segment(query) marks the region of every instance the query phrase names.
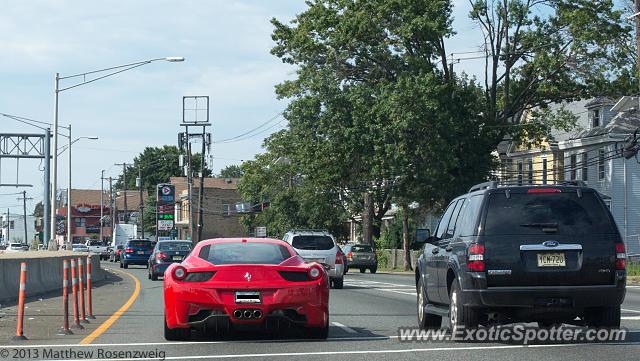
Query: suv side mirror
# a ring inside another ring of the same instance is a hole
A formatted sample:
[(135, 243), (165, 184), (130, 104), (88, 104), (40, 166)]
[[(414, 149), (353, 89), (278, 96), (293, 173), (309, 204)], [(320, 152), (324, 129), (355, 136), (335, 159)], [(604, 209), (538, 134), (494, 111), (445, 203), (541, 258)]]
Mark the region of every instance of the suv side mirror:
[(431, 238), (431, 233), (430, 229), (416, 229), (416, 234), (415, 243), (420, 246), (426, 243), (428, 243)]

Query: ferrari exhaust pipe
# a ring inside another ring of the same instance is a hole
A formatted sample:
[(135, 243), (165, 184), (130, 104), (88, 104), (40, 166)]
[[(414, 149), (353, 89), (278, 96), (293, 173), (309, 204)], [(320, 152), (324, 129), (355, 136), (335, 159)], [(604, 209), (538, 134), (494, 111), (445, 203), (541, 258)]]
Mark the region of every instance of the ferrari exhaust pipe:
[(253, 317), (256, 319), (260, 319), (262, 316), (262, 312), (259, 310), (254, 310), (253, 313)]
[(250, 319), (251, 317), (252, 319), (252, 314), (251, 310), (245, 310), (243, 313), (244, 318)]
[(241, 310), (238, 309), (233, 312), (234, 317), (238, 319), (242, 318), (243, 314)]

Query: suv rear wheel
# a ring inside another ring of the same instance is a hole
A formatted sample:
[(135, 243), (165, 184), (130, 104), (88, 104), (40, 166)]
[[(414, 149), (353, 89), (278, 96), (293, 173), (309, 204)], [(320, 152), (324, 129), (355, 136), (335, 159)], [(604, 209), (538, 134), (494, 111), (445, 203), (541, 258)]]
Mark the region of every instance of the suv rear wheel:
[(437, 315), (427, 313), (425, 309), (427, 304), (427, 300), (425, 294), (422, 280), (420, 279), (417, 286), (418, 323), (420, 329), (436, 329), (441, 327), (442, 317)]
[(335, 289), (341, 289), (343, 288), (343, 284), (344, 280), (343, 278), (336, 278), (332, 280), (334, 290)]
[(479, 314), (478, 310), (463, 305), (462, 298), (461, 300), (462, 295), (460, 287), (457, 280), (454, 280), (450, 292), (450, 308), (449, 313), (451, 330), (454, 331), (459, 327), (463, 327), (468, 329), (477, 328), (479, 321)]
[(619, 306), (605, 307), (601, 307), (593, 308), (585, 310), (585, 320), (588, 326), (592, 327), (615, 328), (620, 328), (621, 310), (620, 304)]

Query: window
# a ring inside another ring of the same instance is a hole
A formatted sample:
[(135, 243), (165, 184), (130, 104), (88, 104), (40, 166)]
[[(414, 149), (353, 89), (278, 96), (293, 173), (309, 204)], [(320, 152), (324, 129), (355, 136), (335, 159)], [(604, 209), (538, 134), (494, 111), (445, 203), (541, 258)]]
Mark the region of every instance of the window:
[(79, 217), (75, 217), (77, 218), (74, 218), (75, 226), (78, 227), (85, 227), (86, 225), (86, 218)]
[(570, 180), (576, 180), (577, 178), (576, 174), (577, 172), (577, 156), (576, 154), (572, 154), (570, 157)]
[(220, 265), (227, 264), (280, 264), (285, 260), (293, 256), (286, 247), (277, 244), (250, 242), (243, 243), (237, 242), (226, 242), (224, 243), (217, 243), (205, 246), (200, 251), (199, 257), (206, 260), (211, 263)]
[(598, 151), (598, 179), (600, 180), (604, 180), (605, 178), (605, 152), (604, 148), (600, 148)]
[(546, 158), (545, 157), (542, 161), (542, 182), (543, 184), (547, 184), (548, 180), (548, 174), (547, 176), (548, 168), (548, 163)]
[(446, 234), (444, 238), (452, 238), (455, 232), (455, 226), (462, 207), (464, 203), (464, 199), (463, 199), (456, 201), (456, 205), (452, 214), (450, 221), (449, 221)]
[(452, 202), (447, 208), (440, 221), (438, 225), (437, 229), (435, 233), (436, 237), (440, 239), (444, 238), (446, 229), (451, 218), (451, 216), (455, 207), (455, 202)]
[(298, 235), (293, 237), (292, 246), (297, 249), (302, 250), (328, 250), (332, 249), (335, 245), (333, 240), (330, 236), (310, 235)]
[(599, 109), (595, 109), (593, 110), (592, 121), (592, 127), (599, 127), (600, 125), (600, 111)]
[(581, 179), (584, 181), (588, 181), (588, 152), (584, 152), (581, 156), (582, 177)]
[(223, 204), (223, 213), (222, 211), (223, 216), (229, 216), (230, 214), (230, 205), (228, 204)]
[(529, 158), (527, 161), (527, 176), (528, 182), (529, 184), (533, 184), (533, 162), (532, 158)]
[(476, 195), (467, 200), (467, 204), (463, 212), (459, 218), (462, 218), (460, 223), (458, 227), (457, 226), (457, 231), (460, 236), (469, 236), (474, 235), (478, 232), (476, 227), (478, 218), (479, 211), (482, 204), (483, 196), (481, 195)]
[(523, 179), (523, 165), (522, 160), (519, 160), (517, 164), (517, 183), (518, 185), (522, 185)]

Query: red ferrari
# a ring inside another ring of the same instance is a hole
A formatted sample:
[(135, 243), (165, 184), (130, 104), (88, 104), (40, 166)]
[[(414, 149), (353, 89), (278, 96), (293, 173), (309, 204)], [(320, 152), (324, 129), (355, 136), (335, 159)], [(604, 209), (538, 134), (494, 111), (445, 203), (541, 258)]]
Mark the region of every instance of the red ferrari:
[(329, 322), (329, 278), (322, 265), (315, 263), (306, 263), (288, 243), (272, 239), (228, 239), (208, 240), (198, 243), (184, 262), (171, 264), (164, 273), (164, 292), (165, 312), (164, 333), (166, 340), (184, 340), (189, 338), (192, 329), (198, 328), (221, 335), (235, 327), (276, 329), (282, 326), (299, 326), (304, 328), (308, 337), (327, 339)]

